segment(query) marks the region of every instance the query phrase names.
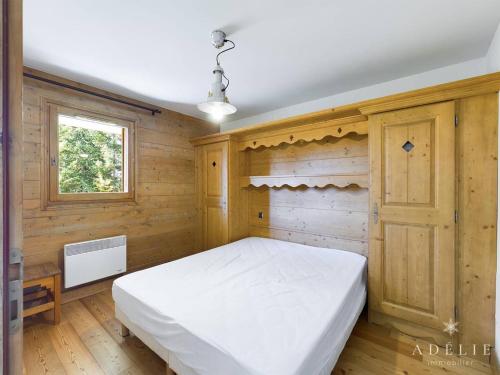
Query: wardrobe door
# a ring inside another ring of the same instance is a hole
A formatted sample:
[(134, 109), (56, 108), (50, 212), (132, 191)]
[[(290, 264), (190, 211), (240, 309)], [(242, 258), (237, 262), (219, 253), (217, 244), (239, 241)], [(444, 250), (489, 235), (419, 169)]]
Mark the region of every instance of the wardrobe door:
[(369, 126), (370, 162), (370, 200), (369, 303), (372, 310), (427, 327), (442, 330), (444, 322), (454, 318), (455, 285), (455, 153), (454, 102), (441, 103), (375, 115), (371, 116)]
[(228, 193), (228, 170), (227, 166), (228, 154), (228, 146), (227, 142), (221, 142), (203, 146), (203, 200), (202, 204), (203, 208), (203, 245), (205, 249), (208, 249), (228, 243), (227, 201)]

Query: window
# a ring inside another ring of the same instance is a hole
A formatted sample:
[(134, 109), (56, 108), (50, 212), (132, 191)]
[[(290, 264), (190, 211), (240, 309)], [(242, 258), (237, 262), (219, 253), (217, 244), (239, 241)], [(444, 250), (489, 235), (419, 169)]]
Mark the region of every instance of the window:
[(134, 196), (134, 170), (133, 166), (134, 158), (134, 144), (133, 140), (135, 125), (133, 121), (90, 112), (55, 104), (49, 102), (48, 107), (49, 128), (48, 193), (48, 203), (132, 200)]

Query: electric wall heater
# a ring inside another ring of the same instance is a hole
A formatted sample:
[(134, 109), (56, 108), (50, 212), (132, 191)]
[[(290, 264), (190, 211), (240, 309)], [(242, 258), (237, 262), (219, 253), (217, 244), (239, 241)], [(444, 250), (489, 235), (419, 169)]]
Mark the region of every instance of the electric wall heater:
[(64, 284), (65, 288), (69, 288), (111, 276), (122, 273), (126, 271), (126, 235), (119, 236), (64, 245)]

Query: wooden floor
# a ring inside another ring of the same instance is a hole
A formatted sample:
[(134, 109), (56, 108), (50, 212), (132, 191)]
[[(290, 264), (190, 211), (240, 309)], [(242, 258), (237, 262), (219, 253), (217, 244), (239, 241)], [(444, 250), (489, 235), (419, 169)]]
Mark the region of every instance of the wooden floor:
[[(114, 308), (110, 290), (96, 295), (63, 305), (61, 323), (57, 326), (41, 323), (35, 319), (26, 320), (24, 334), (24, 373), (29, 375), (46, 374), (143, 374), (151, 375), (158, 374), (165, 374), (165, 363), (139, 340), (133, 337), (122, 338), (119, 333), (120, 324), (114, 318)], [(476, 360), (471, 367), (446, 365), (447, 358), (441, 357), (445, 362), (438, 365), (428, 365), (428, 360), (437, 360), (426, 356), (412, 356), (415, 347), (412, 338), (396, 336), (388, 330), (371, 325), (360, 319), (339, 360), (333, 374), (337, 375), (346, 374), (451, 374), (474, 375), (491, 374), (489, 367)]]

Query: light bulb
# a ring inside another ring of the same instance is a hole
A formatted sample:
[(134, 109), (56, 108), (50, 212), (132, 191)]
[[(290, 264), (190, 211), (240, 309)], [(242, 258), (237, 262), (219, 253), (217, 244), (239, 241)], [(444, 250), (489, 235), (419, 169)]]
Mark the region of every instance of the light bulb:
[(225, 116), (225, 114), (221, 111), (216, 110), (216, 111), (211, 114), (211, 118), (214, 120), (218, 122), (222, 120)]

